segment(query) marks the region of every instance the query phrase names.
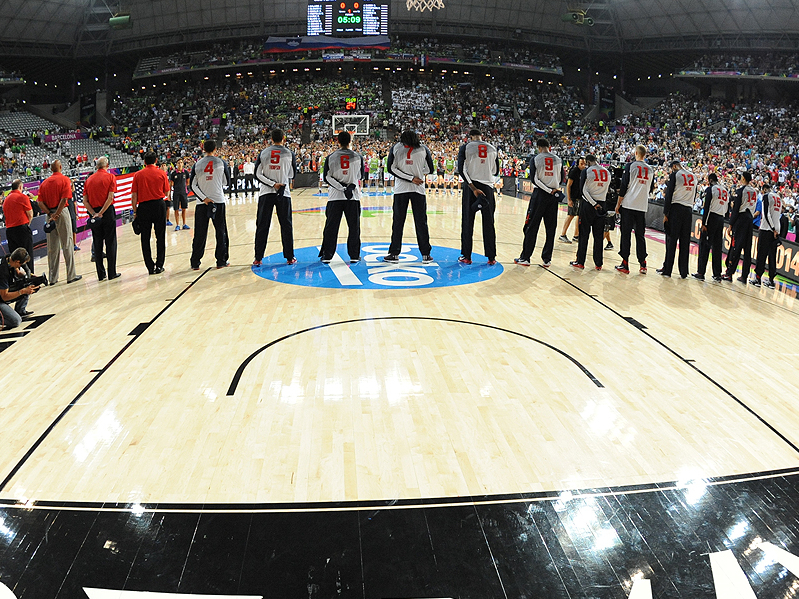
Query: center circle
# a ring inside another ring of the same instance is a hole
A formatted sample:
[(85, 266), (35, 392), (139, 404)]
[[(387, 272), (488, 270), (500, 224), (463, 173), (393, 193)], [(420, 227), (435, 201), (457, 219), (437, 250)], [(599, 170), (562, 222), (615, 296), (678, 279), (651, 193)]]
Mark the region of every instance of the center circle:
[(295, 250), (296, 264), (288, 265), (281, 252), (264, 258), (260, 266), (252, 266), (252, 271), (259, 277), (276, 282), (317, 288), (382, 289), (434, 288), (472, 284), (492, 279), (502, 274), (504, 268), (500, 263), (489, 266), (487, 256), (472, 253), (472, 265), (457, 262), (461, 251), (452, 248), (433, 246), (431, 252), (434, 261), (429, 264), (422, 264), (422, 256), (416, 244), (403, 244), (397, 264), (385, 263), (382, 258), (388, 254), (389, 245), (384, 244), (362, 244), (361, 249), (361, 262), (350, 264), (346, 244), (339, 244), (330, 264), (321, 263), (318, 246), (305, 247)]

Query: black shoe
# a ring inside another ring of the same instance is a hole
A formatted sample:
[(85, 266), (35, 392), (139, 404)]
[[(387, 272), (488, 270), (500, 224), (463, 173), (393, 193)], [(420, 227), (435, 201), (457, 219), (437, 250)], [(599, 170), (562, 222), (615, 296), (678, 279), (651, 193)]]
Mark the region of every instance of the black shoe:
[(398, 264), (399, 260), (398, 255), (394, 254), (389, 254), (383, 257), (383, 262), (389, 263), (392, 264)]
[(104, 275), (100, 276), (98, 276), (98, 281), (104, 281), (106, 278), (106, 276)]
[(770, 279), (766, 279), (763, 283), (762, 282), (763, 286), (769, 289), (774, 289), (776, 286), (772, 280)]
[(705, 279), (705, 278), (704, 274), (696, 273), (695, 272), (692, 276), (696, 279), (700, 281), (704, 281)]
[(715, 282), (720, 282), (722, 281), (722, 277), (720, 276), (714, 276), (716, 275), (712, 276), (712, 280)]
[(759, 278), (755, 278), (749, 283), (756, 287), (760, 287), (761, 285), (761, 281)]
[(121, 277), (121, 273), (117, 273), (109, 276), (108, 279), (109, 281)]
[(35, 312), (26, 310), (19, 315), (22, 317), (27, 317), (33, 315), (34, 313)]
[(149, 274), (159, 274), (164, 272), (164, 268), (162, 267), (155, 267), (153, 271)]
[(76, 282), (82, 279), (82, 275), (77, 275), (76, 277), (71, 280), (68, 280), (67, 282), (68, 284)]
[(747, 284), (747, 279), (744, 277), (742, 276), (737, 278), (737, 281), (743, 284)]
[(720, 279), (721, 281), (732, 282), (732, 278), (731, 275), (725, 274), (720, 277)]
[(671, 277), (671, 275), (667, 273), (662, 269), (657, 269), (656, 272), (659, 275), (669, 278)]

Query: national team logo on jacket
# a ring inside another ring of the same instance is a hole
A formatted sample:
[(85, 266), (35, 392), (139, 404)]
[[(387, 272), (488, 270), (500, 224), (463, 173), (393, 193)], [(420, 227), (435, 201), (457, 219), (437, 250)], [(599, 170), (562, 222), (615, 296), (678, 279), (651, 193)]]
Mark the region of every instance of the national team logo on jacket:
[(451, 248), (434, 246), (431, 252), (434, 262), (424, 265), (417, 245), (406, 244), (402, 246), (398, 264), (385, 263), (382, 259), (388, 252), (388, 244), (362, 244), (361, 249), (361, 262), (350, 264), (346, 244), (339, 244), (335, 255), (329, 264), (322, 264), (318, 256), (320, 247), (308, 247), (295, 250), (297, 264), (287, 265), (282, 253), (269, 256), (264, 259), (261, 266), (251, 268), (255, 274), (265, 279), (288, 284), (324, 288), (375, 289), (398, 289), (444, 287), (471, 284), (492, 279), (500, 275), (504, 270), (501, 264), (487, 265), (487, 257), (472, 253), (472, 265), (465, 265), (458, 262), (459, 251)]

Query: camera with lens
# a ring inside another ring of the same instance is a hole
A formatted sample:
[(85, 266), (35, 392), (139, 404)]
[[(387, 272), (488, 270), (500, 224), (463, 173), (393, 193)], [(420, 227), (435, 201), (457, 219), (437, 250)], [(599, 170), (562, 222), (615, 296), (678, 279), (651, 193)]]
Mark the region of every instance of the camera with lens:
[(8, 292), (15, 292), (32, 285), (36, 287), (41, 286), (46, 286), (48, 283), (45, 275), (37, 276), (28, 273), (25, 277), (19, 277), (14, 279), (9, 285)]

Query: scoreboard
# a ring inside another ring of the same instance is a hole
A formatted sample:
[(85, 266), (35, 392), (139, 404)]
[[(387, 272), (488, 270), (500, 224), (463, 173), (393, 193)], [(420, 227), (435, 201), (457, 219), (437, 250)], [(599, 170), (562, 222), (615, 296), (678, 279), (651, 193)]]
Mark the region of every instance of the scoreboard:
[(386, 1), (385, 3), (357, 0), (309, 0), (307, 14), (307, 36), (320, 35), (339, 37), (381, 35), (386, 37), (389, 33), (389, 14), (390, 4)]

